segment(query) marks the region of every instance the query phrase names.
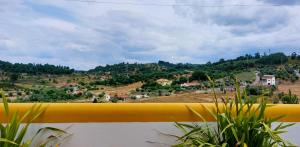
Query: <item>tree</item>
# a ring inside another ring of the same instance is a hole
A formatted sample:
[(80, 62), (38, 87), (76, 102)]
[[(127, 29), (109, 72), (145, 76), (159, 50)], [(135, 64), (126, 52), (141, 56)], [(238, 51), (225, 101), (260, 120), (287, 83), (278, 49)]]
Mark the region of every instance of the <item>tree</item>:
[(18, 74), (14, 73), (10, 75), (10, 79), (12, 83), (13, 81), (13, 83), (18, 80), (19, 76)]
[(224, 63), (225, 61), (225, 59), (221, 58), (219, 61), (219, 63)]
[(159, 84), (155, 81), (151, 80), (149, 80), (145, 82), (141, 87), (143, 90), (151, 90), (149, 89), (154, 90), (163, 88), (163, 86)]
[(293, 52), (291, 55), (291, 59), (294, 60), (298, 57), (297, 56), (296, 52)]
[(255, 59), (259, 59), (261, 56), (259, 52), (255, 53)]
[(100, 97), (98, 98), (103, 98), (105, 95), (105, 93), (103, 92), (98, 95)]
[(267, 54), (265, 51), (263, 55), (264, 57), (268, 55)]
[(268, 56), (264, 56), (257, 61), (257, 63), (264, 64), (274, 65), (279, 64), (283, 64), (287, 62), (288, 61), (288, 57), (283, 53), (273, 53), (275, 54), (271, 54)]
[(245, 57), (247, 60), (252, 59), (254, 57), (252, 55), (248, 54), (246, 54)]
[(160, 90), (158, 90), (158, 95), (161, 96), (162, 96), (162, 91)]
[(96, 98), (94, 98), (93, 101), (93, 103), (97, 103), (98, 102)]
[(172, 84), (172, 85), (181, 84), (188, 82), (188, 78), (186, 77), (180, 77), (180, 78), (173, 81)]
[(201, 71), (197, 71), (193, 72), (193, 73), (191, 77), (192, 80), (205, 81), (207, 80), (207, 74), (205, 72)]
[(69, 67), (63, 66), (58, 66), (47, 64), (41, 65), (43, 64), (33, 64), (31, 63), (27, 64), (17, 63), (13, 64), (8, 62), (5, 62), (0, 60), (0, 69), (6, 72), (19, 73), (37, 74), (69, 74), (74, 73), (74, 69), (70, 69)]

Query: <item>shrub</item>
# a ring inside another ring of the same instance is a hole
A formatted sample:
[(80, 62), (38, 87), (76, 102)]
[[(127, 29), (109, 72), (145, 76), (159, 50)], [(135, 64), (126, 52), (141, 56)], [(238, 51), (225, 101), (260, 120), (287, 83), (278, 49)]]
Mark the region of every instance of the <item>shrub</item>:
[(22, 92), (20, 91), (18, 91), (17, 94), (18, 96), (22, 96)]
[(93, 101), (93, 103), (97, 103), (98, 102), (96, 98), (94, 98)]
[(87, 88), (86, 86), (87, 90), (99, 90), (99, 88), (94, 86), (87, 86)]
[(112, 103), (117, 103), (119, 99), (115, 97), (114, 96), (111, 100)]
[[(198, 124), (200, 123), (192, 124), (176, 123), (176, 126), (186, 134), (178, 138), (180, 143), (174, 146), (177, 147), (192, 147), (205, 146), (228, 147), (239, 147), (237, 146), (246, 147), (261, 147), (282, 146), (288, 146), (293, 145), (280, 137), (280, 134), (283, 133), (283, 129), (292, 125), (293, 124), (284, 124), (282, 123), (273, 129), (272, 124), (280, 119), (282, 117), (270, 118), (265, 118), (265, 110), (269, 107), (264, 100), (256, 106), (253, 105), (255, 102), (246, 95), (241, 93), (239, 84), (236, 84), (237, 91), (235, 97), (233, 101), (229, 101), (228, 96), (221, 105), (218, 101), (215, 93), (214, 102), (215, 106), (213, 111), (207, 108), (203, 105), (216, 121), (216, 126), (212, 127), (206, 122), (202, 115), (193, 109), (188, 107), (191, 111), (204, 121), (204, 124)], [(242, 100), (242, 96), (244, 96), (246, 100)]]
[(79, 81), (78, 84), (82, 86), (85, 86), (87, 84), (82, 81)]
[(272, 100), (273, 104), (278, 104), (280, 101), (279, 97), (273, 97)]
[(85, 98), (89, 98), (93, 97), (93, 94), (90, 92), (86, 92), (85, 94)]
[(54, 145), (50, 145), (52, 140), (54, 143), (56, 139), (57, 142), (58, 136), (69, 135), (69, 134), (62, 130), (55, 128), (50, 127), (46, 127), (39, 129), (33, 137), (29, 139), (25, 140), (25, 135), (27, 135), (28, 129), (32, 123), (34, 121), (41, 116), (45, 109), (42, 105), (34, 105), (22, 115), (19, 114), (21, 113), (15, 112), (10, 118), (9, 116), (11, 112), (8, 104), (8, 100), (5, 96), (4, 92), (0, 90), (0, 95), (3, 101), (4, 109), (4, 115), (5, 117), (9, 117), (8, 122), (9, 123), (4, 124), (0, 123), (0, 132), (1, 136), (0, 141), (0, 146), (3, 147), (25, 147), (34, 146), (31, 144), (33, 144), (36, 139), (36, 138), (40, 137), (44, 135), (45, 131), (50, 131), (51, 135), (44, 141), (42, 141), (43, 143), (37, 146), (43, 147), (46, 146), (55, 146), (58, 144)]
[(71, 83), (72, 82), (69, 78), (67, 81), (67, 83)]
[(45, 102), (51, 102), (61, 100), (66, 100), (75, 99), (82, 95), (81, 94), (75, 95), (67, 94), (67, 93), (64, 89), (54, 88), (38, 88), (40, 89), (32, 90), (32, 94), (29, 97), (27, 101), (32, 101), (30, 102), (34, 101)]
[(28, 90), (24, 93), (27, 95), (31, 94), (30, 93), (30, 91)]
[(281, 100), (284, 95), (285, 95), (284, 92), (280, 92), (279, 94), (278, 92), (278, 98)]
[(100, 97), (98, 98), (103, 98), (105, 95), (105, 93), (103, 92), (98, 95)]
[(262, 89), (259, 87), (246, 87), (246, 90), (247, 94), (252, 95), (262, 95)]
[(281, 97), (281, 101), (285, 104), (299, 104), (299, 101), (297, 96), (292, 94), (291, 90), (289, 90), (289, 93), (284, 95)]
[(56, 84), (59, 82), (55, 79), (54, 78), (52, 82)]

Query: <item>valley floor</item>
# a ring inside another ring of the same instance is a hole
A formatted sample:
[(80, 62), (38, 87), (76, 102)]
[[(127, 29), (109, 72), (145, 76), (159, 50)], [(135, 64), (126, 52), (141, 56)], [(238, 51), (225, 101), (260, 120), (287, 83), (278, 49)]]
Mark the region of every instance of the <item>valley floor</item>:
[[(169, 96), (164, 96), (148, 98), (137, 100), (131, 100), (127, 102), (144, 103), (195, 103), (199, 102), (204, 103), (208, 103), (213, 102), (214, 95), (211, 93), (198, 93), (192, 92), (190, 93), (176, 94)], [(225, 98), (226, 96), (227, 95), (225, 94), (218, 93), (217, 96), (218, 98), (222, 97)], [(235, 95), (233, 93), (226, 94), (228, 95), (231, 96)], [(221, 99), (218, 100), (221, 102)]]

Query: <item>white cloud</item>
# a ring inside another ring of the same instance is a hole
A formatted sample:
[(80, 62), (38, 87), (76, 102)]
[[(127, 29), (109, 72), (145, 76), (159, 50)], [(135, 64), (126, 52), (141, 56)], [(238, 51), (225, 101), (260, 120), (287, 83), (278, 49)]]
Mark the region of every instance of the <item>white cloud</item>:
[(73, 24), (65, 21), (51, 18), (39, 18), (39, 19), (32, 21), (33, 25), (37, 25), (34, 27), (42, 27), (43, 30), (43, 27), (46, 27), (46, 29), (57, 29), (61, 31), (73, 32), (76, 31), (76, 25)]
[[(155, 62), (159, 60), (165, 60), (173, 62), (183, 62), (204, 63), (210, 60), (217, 60), (221, 58), (231, 58), (244, 53), (260, 51), (264, 52), (270, 48), (276, 51), (290, 52), (300, 48), (300, 24), (299, 6), (292, 3), (287, 3), (279, 7), (258, 6), (240, 7), (198, 7), (208, 5), (225, 5), (236, 4), (236, 0), (221, 1), (201, 0), (192, 0), (160, 1), (160, 3), (184, 3), (195, 4), (191, 6), (183, 6), (167, 7), (132, 5), (115, 5), (66, 1), (62, 0), (12, 0), (12, 2), (1, 4), (0, 12), (0, 49), (1, 59), (13, 62), (36, 62), (67, 65), (79, 69), (89, 69), (95, 66), (123, 62)], [(246, 2), (242, 1), (237, 4), (261, 5), (277, 4), (283, 2), (266, 0), (250, 0)], [(140, 1), (136, 0), (132, 3), (154, 3), (153, 1), (147, 0)]]

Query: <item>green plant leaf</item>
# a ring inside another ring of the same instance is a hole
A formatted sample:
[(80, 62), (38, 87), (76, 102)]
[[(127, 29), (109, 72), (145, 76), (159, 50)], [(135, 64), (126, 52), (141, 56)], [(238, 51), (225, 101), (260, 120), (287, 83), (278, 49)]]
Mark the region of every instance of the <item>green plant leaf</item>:
[(14, 142), (4, 138), (0, 138), (0, 142), (7, 143), (11, 145), (18, 145), (18, 144)]
[[(188, 107), (188, 109), (202, 119), (206, 125), (202, 127), (199, 125), (193, 124), (193, 125), (181, 123), (176, 126), (183, 131), (184, 135), (180, 139), (179, 145), (183, 147), (215, 146), (218, 147), (229, 146), (227, 147), (239, 146), (243, 147), (252, 146), (264, 147), (283, 146), (289, 146), (293, 145), (279, 136), (279, 135), (286, 132), (284, 129), (293, 125), (294, 124), (280, 124), (274, 129), (271, 127), (273, 123), (279, 120), (285, 116), (279, 116), (275, 117), (267, 118), (265, 114), (266, 110), (274, 105), (267, 104), (266, 97), (261, 97), (261, 100), (258, 105), (253, 105), (257, 103), (256, 102), (257, 98), (252, 99), (247, 96), (247, 92), (241, 92), (241, 90), (238, 81), (235, 85), (237, 90), (234, 100), (225, 99), (230, 101), (228, 102), (223, 102), (226, 104), (223, 110), (218, 109), (220, 104), (216, 103), (217, 96), (213, 98), (215, 103), (215, 107), (218, 111), (213, 111), (209, 109), (204, 105), (200, 105), (203, 107), (215, 118), (216, 122), (216, 127), (212, 126), (208, 126), (207, 120), (205, 121), (204, 117), (192, 108)], [(211, 79), (211, 85), (215, 86)]]
[(9, 114), (9, 110), (7, 98), (2, 90), (0, 90), (0, 94), (3, 100), (4, 110), (6, 111), (4, 111), (6, 116), (10, 115)]

